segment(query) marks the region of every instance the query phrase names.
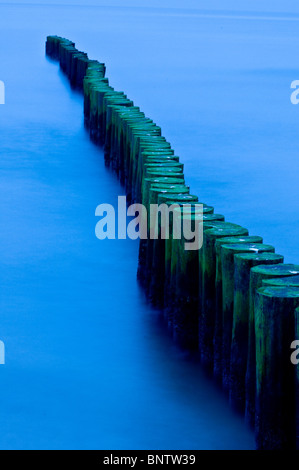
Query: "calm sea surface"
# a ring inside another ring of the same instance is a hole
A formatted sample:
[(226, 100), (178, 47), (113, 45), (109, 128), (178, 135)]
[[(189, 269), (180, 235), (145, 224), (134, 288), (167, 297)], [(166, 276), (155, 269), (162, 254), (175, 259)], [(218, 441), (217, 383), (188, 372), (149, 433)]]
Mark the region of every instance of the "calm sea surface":
[(83, 127), (82, 96), (71, 91), (58, 66), (44, 58), (45, 35), (56, 34), (68, 37), (93, 58), (105, 61), (110, 82), (116, 89), (123, 90), (151, 117), (158, 123), (185, 165), (185, 174), (192, 191), (231, 221), (248, 227), (252, 235), (261, 235), (291, 262), (299, 262), (298, 169), (298, 130), (299, 108), (290, 104), (290, 82), (299, 78), (298, 20), (268, 14), (204, 14), (191, 10), (138, 8), (30, 5), (6, 5), (0, 4), (0, 79), (6, 84), (6, 105), (0, 107), (1, 138), (0, 143), (0, 338), (6, 344), (6, 365), (0, 367), (0, 448), (193, 449), (225, 449), (254, 448), (253, 437), (240, 418), (229, 409), (226, 399), (194, 362), (175, 347), (161, 325), (158, 316), (146, 304), (136, 282), (138, 243), (130, 241), (98, 241), (94, 234), (96, 206), (101, 203), (115, 203), (123, 191), (115, 177), (104, 168), (102, 151), (92, 145)]

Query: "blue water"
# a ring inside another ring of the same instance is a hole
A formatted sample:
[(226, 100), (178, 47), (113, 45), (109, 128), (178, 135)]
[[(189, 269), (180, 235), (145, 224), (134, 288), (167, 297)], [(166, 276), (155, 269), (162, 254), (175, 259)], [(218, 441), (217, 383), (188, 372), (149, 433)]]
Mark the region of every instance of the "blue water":
[(173, 345), (158, 317), (146, 303), (135, 281), (138, 243), (130, 241), (98, 241), (94, 234), (96, 205), (106, 202), (114, 204), (123, 192), (114, 176), (104, 168), (102, 152), (89, 141), (83, 126), (81, 96), (71, 91), (59, 68), (44, 58), (44, 42), (47, 34), (58, 34), (75, 40), (78, 48), (88, 51), (90, 56), (106, 62), (108, 75), (115, 88), (124, 90), (141, 108), (159, 124), (185, 164), (185, 173), (192, 190), (229, 220), (247, 226), (253, 234), (260, 234), (291, 262), (299, 262), (299, 251), (297, 127), (299, 108), (290, 104), (290, 82), (299, 78), (298, 64), (295, 60), (299, 45), (298, 20), (287, 12), (224, 13), (152, 8), (98, 7), (0, 4), (0, 79), (6, 83), (6, 105), (0, 107), (0, 224), (0, 338), (6, 344), (6, 365), (0, 367), (0, 448), (125, 449), (223, 449), (254, 448), (253, 437), (240, 418), (230, 410), (225, 397), (202, 373), (199, 367)]

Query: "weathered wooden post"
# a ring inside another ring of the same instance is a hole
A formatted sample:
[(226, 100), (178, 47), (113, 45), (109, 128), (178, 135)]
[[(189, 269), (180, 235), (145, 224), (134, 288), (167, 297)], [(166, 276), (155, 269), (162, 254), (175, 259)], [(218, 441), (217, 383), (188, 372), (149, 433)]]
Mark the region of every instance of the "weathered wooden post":
[[(297, 306), (298, 292), (299, 267), (294, 265), (273, 265), (283, 261), (283, 257), (265, 251), (274, 247), (264, 246), (260, 237), (249, 237), (246, 228), (224, 222), (224, 217), (213, 213), (213, 208), (204, 205), (202, 214), (195, 207), (198, 198), (189, 194), (190, 189), (185, 183), (183, 167), (170, 145), (162, 135), (161, 128), (149, 118), (122, 92), (116, 91), (105, 77), (105, 64), (89, 59), (86, 53), (77, 50), (74, 43), (58, 36), (47, 36), (46, 51), (48, 56), (60, 62), (61, 68), (68, 77), (72, 86), (84, 90), (84, 119), (92, 140), (97, 144), (104, 145), (104, 156), (106, 164), (111, 166), (125, 187), (129, 202), (143, 203), (147, 210), (147, 239), (140, 241), (138, 276), (148, 290), (148, 295), (162, 308), (164, 298), (164, 309), (170, 325), (174, 325), (174, 336), (185, 347), (197, 349), (198, 343), (203, 364), (211, 370), (214, 356), (216, 376), (223, 369), (225, 387), (230, 386), (230, 402), (242, 410), (246, 395), (246, 416), (252, 417), (255, 412), (255, 388), (258, 383), (256, 430), (259, 448), (294, 448), (296, 419), (290, 409), (295, 410), (295, 378), (291, 385), (291, 373), (281, 349), (291, 338), (291, 322), (299, 337), (299, 310), (292, 316), (288, 309)], [(177, 204), (177, 211), (185, 210), (189, 201), (191, 205), (190, 212), (185, 214), (191, 223), (203, 227), (204, 245), (198, 252), (184, 249), (185, 237), (178, 240), (158, 238), (164, 228), (157, 222), (157, 238), (151, 239), (150, 214), (151, 204), (164, 204), (168, 207)], [(292, 390), (292, 400), (288, 403), (285, 397), (288, 384)], [(274, 396), (267, 402), (276, 373), (280, 379), (274, 382)], [(265, 254), (241, 254), (249, 247)], [(223, 346), (222, 354), (224, 362), (223, 368), (218, 356), (219, 344)], [(299, 374), (297, 366), (297, 405), (299, 410)], [(253, 303), (257, 287), (257, 313), (255, 318)], [(263, 281), (267, 286), (260, 289), (263, 279), (274, 277), (276, 281)], [(299, 441), (299, 412), (297, 418), (297, 440)], [(278, 366), (272, 361), (276, 353), (276, 360), (282, 359)], [(275, 351), (275, 343), (278, 338), (279, 346)], [(270, 329), (270, 343), (266, 333)], [(289, 276), (278, 280), (278, 276)]]
[[(172, 274), (172, 270), (176, 272), (176, 261), (172, 260), (172, 255), (177, 252), (178, 248), (175, 250), (172, 245), (174, 243), (178, 243), (173, 239), (172, 234), (165, 242), (165, 265), (164, 298), (164, 316), (167, 322), (170, 326), (173, 323), (168, 320), (173, 317), (174, 307), (176, 300), (175, 301), (176, 291), (176, 274)], [(202, 210), (197, 210), (195, 206), (191, 206), (188, 204), (182, 202), (179, 204), (180, 208), (174, 210), (174, 212), (179, 213), (180, 217), (183, 212), (186, 216), (193, 214), (201, 214)], [(203, 218), (205, 220), (207, 215), (212, 215), (214, 211), (214, 208), (203, 203), (198, 203), (203, 206)], [(224, 217), (215, 215), (214, 220), (224, 220)], [(176, 258), (177, 260), (177, 255), (175, 254)]]
[(179, 163), (179, 157), (174, 155), (174, 151), (172, 150), (167, 142), (156, 142), (158, 141), (151, 142), (144, 140), (139, 140), (139, 144), (137, 149), (136, 158), (136, 165), (133, 165), (131, 169), (132, 189), (132, 200), (135, 202), (140, 202), (141, 198), (141, 194), (142, 180), (144, 176), (144, 165), (148, 163), (166, 163), (175, 162)]
[(222, 355), (223, 333), (223, 316), (222, 273), (221, 248), (224, 244), (263, 243), (262, 237), (258, 236), (244, 236), (242, 237), (226, 237), (215, 240), (216, 264), (215, 295), (216, 295), (215, 302), (215, 320), (214, 337), (213, 341), (214, 345), (214, 377), (217, 382), (222, 383)]
[(115, 161), (119, 161), (119, 158), (114, 158), (114, 153), (112, 153), (113, 138), (114, 132), (114, 113), (126, 107), (133, 107), (133, 101), (121, 96), (117, 100), (116, 96), (114, 99), (109, 101), (106, 107), (106, 115), (105, 119), (106, 123), (105, 141), (104, 146), (104, 156), (106, 165), (109, 166), (111, 162)]
[[(171, 273), (172, 299), (169, 312), (168, 321), (173, 329), (173, 335), (176, 342), (186, 349), (197, 351), (198, 347), (199, 315), (199, 302), (201, 294), (200, 287), (202, 278), (199, 252), (202, 248), (203, 231), (206, 223), (214, 223), (224, 221), (224, 216), (210, 213), (214, 209), (207, 206), (203, 206), (201, 211), (192, 213), (183, 213), (181, 221), (181, 237), (172, 240), (173, 246), (171, 264)], [(185, 245), (190, 243), (189, 236), (191, 232), (195, 234), (191, 247)], [(185, 226), (188, 225), (188, 233), (185, 233)]]
[(299, 274), (292, 276), (288, 276), (280, 278), (276, 278), (264, 279), (262, 282), (262, 287), (274, 286), (281, 287), (299, 287)]
[(295, 380), (295, 370), (290, 358), (290, 346), (294, 339), (295, 333), (295, 310), (299, 305), (299, 289), (294, 287), (285, 287), (270, 286), (259, 288), (256, 292), (254, 306), (255, 316), (256, 353), (256, 403), (255, 426), (257, 449), (262, 450), (296, 450), (296, 403)]
[(149, 259), (150, 261), (152, 250), (152, 241), (150, 238), (150, 205), (153, 203), (157, 203), (157, 198), (159, 194), (188, 194), (190, 189), (190, 188), (184, 185), (184, 179), (178, 178), (174, 178), (167, 176), (169, 177), (145, 178), (143, 183), (142, 202), (146, 209), (147, 213), (147, 239), (140, 240), (138, 265), (137, 278), (142, 285), (147, 288), (149, 280), (148, 273)]
[(274, 253), (275, 249), (273, 246), (260, 243), (252, 244), (254, 243), (243, 243), (239, 244), (221, 245), (222, 280), (223, 318), (222, 357), (222, 382), (223, 388), (228, 394), (230, 385), (230, 371), (231, 347), (233, 324), (234, 300), (234, 255), (241, 253), (257, 253), (270, 252)]
[(108, 78), (101, 78), (92, 74), (88, 74), (88, 70), (83, 82), (84, 104), (84, 123), (86, 128), (90, 129), (92, 116), (92, 113), (95, 114), (97, 113), (97, 92), (103, 89), (109, 89), (109, 83)]
[(295, 382), (296, 398), (296, 450), (299, 450), (299, 361), (298, 363), (299, 357), (298, 351), (299, 335), (299, 308), (297, 308), (295, 312), (295, 333), (296, 351), (293, 351), (295, 355), (294, 362), (292, 362), (294, 367), (296, 368), (295, 372), (296, 384)]
[(173, 211), (176, 205), (180, 205), (189, 203), (191, 208), (198, 201), (198, 197), (190, 194), (167, 194), (158, 194), (158, 203), (159, 207), (164, 203), (166, 207), (165, 216), (161, 212), (161, 216), (157, 215), (158, 218), (157, 223), (157, 239), (153, 239), (153, 256), (148, 295), (150, 300), (156, 307), (163, 308), (165, 285), (165, 260), (166, 252), (165, 254), (166, 241), (173, 237)]
[(50, 57), (55, 60), (59, 60), (59, 52), (60, 44), (65, 44), (74, 47), (75, 43), (64, 38), (54, 35), (56, 36), (48, 36), (46, 40), (46, 54)]
[(211, 229), (204, 232), (204, 240), (202, 253), (203, 257), (203, 270), (201, 315), (199, 337), (199, 345), (202, 363), (208, 371), (213, 371), (214, 355), (214, 344), (213, 344), (215, 328), (216, 296), (215, 284), (216, 278), (216, 260), (215, 241), (220, 238), (227, 237), (248, 235), (248, 230), (245, 228), (235, 224), (227, 224)]
[(154, 123), (150, 120), (145, 117), (139, 122), (132, 123), (128, 120), (125, 121), (125, 125), (123, 131), (123, 143), (124, 165), (125, 179), (130, 180), (133, 168), (136, 164), (136, 159), (134, 149), (136, 143), (140, 137), (161, 137), (161, 128)]
[[(154, 236), (158, 236), (158, 226), (156, 223), (156, 218), (153, 219), (151, 216), (151, 211), (158, 203), (158, 197), (163, 195), (167, 197), (167, 198), (176, 195), (183, 195), (189, 193), (189, 187), (185, 186), (185, 190), (181, 191), (182, 185), (180, 184), (173, 187), (166, 188), (160, 187), (157, 185), (151, 187), (149, 191), (148, 212), (149, 217), (148, 221), (149, 233), (147, 244), (146, 269), (145, 269), (147, 280), (147, 294), (149, 294), (150, 290), (151, 277), (152, 273), (154, 247), (156, 243)], [(179, 175), (178, 173), (174, 173), (175, 175)], [(149, 172), (153, 177), (152, 172)], [(162, 261), (164, 262), (164, 257)]]
[[(184, 252), (184, 245), (185, 241), (182, 237), (181, 239), (172, 239), (171, 244), (169, 281), (167, 289), (165, 291), (164, 314), (166, 318), (170, 329), (173, 330), (174, 320), (174, 316), (178, 301), (178, 279), (181, 279), (184, 275), (184, 270), (183, 272), (179, 261), (180, 257), (180, 253)], [(206, 230), (217, 225), (217, 224), (224, 223), (224, 216), (220, 214), (215, 214), (211, 213), (214, 209), (207, 206), (203, 206), (208, 208), (206, 214), (204, 209), (203, 217), (199, 214), (200, 217), (199, 224), (202, 217), (203, 230)], [(199, 306), (200, 308), (202, 293), (202, 248), (197, 252), (199, 271), (195, 274), (199, 276), (198, 287)], [(200, 319), (200, 309), (198, 315), (198, 319)], [(182, 293), (182, 289), (180, 288), (180, 293)], [(197, 332), (193, 333), (197, 335)]]

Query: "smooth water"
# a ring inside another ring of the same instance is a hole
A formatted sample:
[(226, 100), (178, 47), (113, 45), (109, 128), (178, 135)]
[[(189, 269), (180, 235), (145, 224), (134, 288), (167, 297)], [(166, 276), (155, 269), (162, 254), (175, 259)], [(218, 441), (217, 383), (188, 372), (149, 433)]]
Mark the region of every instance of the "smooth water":
[(205, 12), (179, 9), (0, 4), (0, 79), (6, 84), (6, 104), (0, 107), (1, 136), (0, 145), (0, 207), (1, 227), (0, 250), (0, 338), (6, 344), (6, 365), (0, 367), (0, 448), (194, 449), (233, 449), (254, 447), (253, 437), (241, 419), (231, 411), (224, 396), (190, 359), (175, 347), (139, 290), (136, 281), (138, 244), (131, 241), (98, 241), (94, 234), (96, 205), (106, 202), (114, 204), (123, 192), (114, 176), (104, 168), (102, 152), (91, 144), (83, 126), (82, 97), (72, 91), (57, 66), (44, 58), (45, 35), (58, 34), (70, 38), (93, 58), (105, 61), (111, 84), (124, 91), (151, 117), (159, 124), (185, 164), (186, 179), (201, 200), (212, 205), (229, 220), (247, 226), (253, 234), (260, 234), (291, 262), (299, 262), (297, 125), (299, 108), (290, 104), (290, 82), (299, 78), (298, 64), (294, 60), (298, 50), (298, 18), (270, 13)]

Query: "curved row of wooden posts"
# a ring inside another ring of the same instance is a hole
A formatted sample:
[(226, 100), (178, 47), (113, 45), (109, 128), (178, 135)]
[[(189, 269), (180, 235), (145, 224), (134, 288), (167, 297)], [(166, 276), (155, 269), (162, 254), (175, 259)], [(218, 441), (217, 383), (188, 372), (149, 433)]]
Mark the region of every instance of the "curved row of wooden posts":
[(130, 203), (141, 203), (147, 208), (152, 204), (179, 205), (177, 210), (190, 209), (185, 213), (195, 225), (201, 223), (203, 227), (203, 248), (197, 251), (184, 249), (185, 239), (140, 239), (138, 277), (152, 303), (161, 309), (175, 340), (184, 348), (198, 351), (203, 365), (222, 386), (232, 406), (244, 413), (247, 422), (255, 428), (257, 449), (295, 449), (299, 447), (299, 366), (291, 362), (291, 344), (299, 338), (299, 265), (285, 264), (283, 256), (274, 253), (274, 247), (263, 243), (261, 236), (250, 236), (246, 228), (226, 221), (223, 215), (215, 214), (213, 207), (203, 203), (203, 215), (194, 208), (199, 198), (191, 194), (184, 178), (183, 167), (171, 146), (162, 135), (161, 129), (149, 118), (122, 92), (116, 91), (105, 77), (105, 64), (89, 59), (86, 53), (76, 50), (74, 42), (55, 36), (48, 36), (46, 43), (46, 52), (49, 57), (59, 61), (72, 86), (83, 91), (85, 123), (94, 142), (104, 148), (105, 161), (115, 172), (124, 186)]

